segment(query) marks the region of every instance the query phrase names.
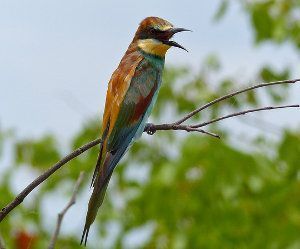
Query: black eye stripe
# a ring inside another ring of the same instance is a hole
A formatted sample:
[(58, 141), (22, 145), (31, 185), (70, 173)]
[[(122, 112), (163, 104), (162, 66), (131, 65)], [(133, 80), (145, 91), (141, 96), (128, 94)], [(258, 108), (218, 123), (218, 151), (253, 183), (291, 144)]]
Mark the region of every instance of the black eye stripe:
[(160, 34), (165, 32), (165, 31), (157, 29), (158, 28), (150, 28), (150, 33), (153, 34)]
[(143, 31), (139, 34), (139, 39), (148, 39), (152, 38), (157, 39), (161, 39), (165, 36), (166, 36), (168, 32), (166, 31), (168, 30), (161, 30), (157, 28), (153, 27), (149, 27)]

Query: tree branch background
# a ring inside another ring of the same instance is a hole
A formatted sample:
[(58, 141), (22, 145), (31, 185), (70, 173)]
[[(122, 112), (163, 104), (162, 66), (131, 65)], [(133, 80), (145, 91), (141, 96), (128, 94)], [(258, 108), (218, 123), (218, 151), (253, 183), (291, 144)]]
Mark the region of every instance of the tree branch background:
[[(144, 137), (140, 142), (135, 144), (116, 171), (107, 195), (106, 202), (97, 220), (98, 226), (94, 231), (93, 238), (101, 239), (103, 248), (115, 248), (130, 247), (131, 236), (143, 237), (144, 241), (134, 241), (146, 247), (177, 248), (207, 247), (220, 248), (244, 247), (251, 248), (269, 248), (273, 245), (282, 248), (299, 246), (300, 217), (299, 168), (300, 142), (299, 130), (290, 131), (282, 129), (270, 120), (265, 120), (263, 115), (254, 115), (240, 120), (263, 130), (258, 137), (250, 139), (245, 136), (237, 137), (230, 127), (214, 124), (209, 131), (222, 135), (222, 141), (197, 134), (188, 134), (176, 132), (162, 132), (150, 137)], [(77, 158), (50, 178), (21, 205), (2, 221), (0, 225), (1, 237), (7, 248), (23, 248), (24, 243), (29, 243), (31, 248), (47, 248), (56, 226), (56, 217), (49, 217), (47, 211), (54, 209), (60, 212), (69, 200), (76, 180), (81, 171), (92, 172), (98, 149), (94, 148)], [(163, 123), (176, 120), (205, 103), (233, 90), (241, 88), (241, 81), (245, 86), (252, 82), (282, 80), (292, 77), (290, 69), (278, 70), (268, 66), (263, 67), (252, 79), (241, 79), (241, 77), (228, 77), (213, 81), (211, 77), (219, 73), (221, 65), (216, 56), (210, 56), (202, 63), (201, 70), (197, 73), (191, 71), (187, 68), (169, 67), (164, 76), (164, 83), (152, 117), (154, 123)], [(62, 148), (59, 137), (51, 134), (35, 139), (19, 139), (8, 131), (2, 131), (0, 140), (3, 146), (10, 143), (13, 153), (13, 163), (1, 178), (0, 193), (0, 206), (3, 207), (13, 199), (17, 192), (12, 184), (16, 171), (25, 170), (34, 175), (38, 175), (65, 155), (67, 151), (72, 150), (98, 137), (100, 124), (97, 119), (88, 121), (70, 143), (70, 149)], [(257, 43), (268, 41), (278, 43), (289, 41), (299, 50), (299, 40), (297, 36), (299, 25), (291, 13), (293, 9), (299, 9), (299, 5), (288, 1), (290, 5), (282, 6), (270, 1), (265, 3), (249, 4), (247, 8)], [(191, 120), (195, 124), (246, 109), (274, 105), (290, 104), (289, 94), (296, 87), (277, 86), (249, 92), (212, 107)], [(57, 248), (79, 248), (78, 239), (82, 228), (83, 220), (75, 221), (79, 213), (84, 218), (88, 198), (90, 178), (86, 176), (83, 184), (79, 189), (78, 203), (66, 214), (57, 243)], [(226, 9), (227, 1), (223, 1), (215, 19), (220, 18)], [(275, 112), (287, 112), (291, 115), (300, 115), (298, 110), (275, 110)], [(279, 18), (268, 14), (271, 8), (278, 8)], [(90, 244), (91, 248), (98, 248), (97, 241), (92, 239)], [(63, 230), (69, 223), (76, 229)], [(266, 32), (263, 23), (268, 23), (270, 31)]]

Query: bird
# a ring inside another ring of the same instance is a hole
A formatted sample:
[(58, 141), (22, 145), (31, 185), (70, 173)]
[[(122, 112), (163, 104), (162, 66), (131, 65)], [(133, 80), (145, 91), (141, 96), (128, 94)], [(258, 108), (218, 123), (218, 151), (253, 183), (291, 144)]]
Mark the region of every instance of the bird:
[(147, 17), (140, 23), (132, 41), (120, 62), (117, 68), (113, 73), (109, 82), (107, 91), (101, 131), (101, 143), (97, 161), (92, 178), (91, 186), (93, 190), (89, 201), (85, 224), (82, 235), (80, 244), (86, 245), (90, 228), (96, 217), (98, 210), (103, 202), (106, 190), (114, 169), (131, 145), (135, 141), (141, 136), (145, 128), (147, 120), (156, 101), (161, 85), (166, 53), (170, 47), (176, 47), (187, 51), (184, 47), (171, 39), (174, 34), (184, 31), (191, 31), (184, 28), (176, 28), (168, 21), (158, 17)]

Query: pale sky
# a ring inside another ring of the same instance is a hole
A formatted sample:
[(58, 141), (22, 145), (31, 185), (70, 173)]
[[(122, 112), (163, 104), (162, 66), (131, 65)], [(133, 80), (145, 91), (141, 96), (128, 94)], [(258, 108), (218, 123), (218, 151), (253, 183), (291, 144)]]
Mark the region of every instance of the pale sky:
[[(0, 82), (1, 86), (0, 97), (0, 126), (6, 128), (15, 128), (18, 135), (23, 137), (38, 136), (47, 132), (54, 132), (62, 138), (68, 138), (77, 131), (87, 118), (102, 114), (108, 81), (131, 40), (139, 22), (146, 16), (159, 16), (167, 19), (177, 26), (192, 29), (194, 33), (181, 33), (175, 39), (189, 49), (189, 53), (176, 49), (170, 49), (166, 59), (167, 65), (190, 65), (197, 71), (202, 61), (208, 54), (215, 53), (219, 56), (224, 67), (224, 72), (233, 75), (247, 79), (263, 64), (270, 63), (279, 69), (286, 65), (299, 66), (299, 57), (293, 48), (288, 44), (282, 47), (266, 44), (253, 49), (252, 43), (253, 37), (250, 31), (248, 18), (238, 5), (233, 5), (224, 20), (217, 25), (211, 21), (220, 1), (161, 1), (155, 0), (148, 3), (134, 0), (130, 1), (75, 1), (60, 1), (56, 0), (46, 1), (30, 0), (26, 1), (0, 0)], [(284, 115), (281, 110), (275, 115)], [(292, 116), (289, 110), (287, 116)], [(299, 88), (295, 88), (299, 93)]]

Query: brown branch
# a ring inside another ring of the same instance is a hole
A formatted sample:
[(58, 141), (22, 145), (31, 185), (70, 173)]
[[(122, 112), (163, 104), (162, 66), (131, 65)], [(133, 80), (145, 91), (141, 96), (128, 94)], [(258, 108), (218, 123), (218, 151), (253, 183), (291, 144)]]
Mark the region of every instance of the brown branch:
[(84, 172), (80, 172), (80, 174), (78, 178), (74, 187), (73, 193), (70, 200), (66, 206), (58, 215), (57, 219), (57, 223), (55, 231), (49, 245), (48, 249), (54, 249), (60, 230), (63, 218), (72, 205), (74, 205), (76, 201), (76, 195), (78, 194), (79, 188), (83, 180), (84, 176)]
[(207, 108), (215, 104), (224, 100), (232, 97), (241, 93), (249, 91), (255, 89), (259, 88), (273, 85), (286, 84), (292, 84), (300, 81), (300, 79), (296, 79), (292, 80), (288, 80), (278, 81), (267, 83), (261, 83), (244, 89), (236, 91), (232, 93), (225, 95), (210, 102), (202, 106), (191, 112), (185, 116), (181, 119), (175, 122), (174, 124), (177, 125), (181, 124), (198, 113)]
[[(152, 134), (159, 130), (183, 130), (189, 132), (198, 132), (216, 137), (220, 137), (217, 135), (189, 125), (180, 125), (185, 121), (201, 111), (211, 106), (216, 103), (221, 102), (221, 101), (232, 97), (238, 94), (258, 88), (268, 86), (274, 85), (295, 83), (300, 81), (300, 79), (296, 79), (294, 80), (287, 80), (268, 83), (260, 84), (228, 94), (212, 101), (201, 107), (191, 112), (177, 122), (170, 124), (166, 124), (158, 125), (148, 124), (144, 131), (151, 135)], [(0, 222), (16, 207), (23, 202), (24, 198), (30, 193), (39, 185), (47, 179), (54, 173), (64, 165), (71, 160), (75, 158), (87, 150), (101, 143), (101, 139), (97, 139), (90, 142), (77, 149), (65, 157), (43, 173), (27, 186), (21, 193), (17, 195), (13, 201), (3, 208), (0, 212)], [(219, 121), (222, 119), (225, 119), (225, 117), (221, 117)]]
[(198, 128), (203, 127), (216, 122), (226, 119), (238, 116), (245, 115), (245, 114), (255, 112), (267, 110), (281, 109), (288, 108), (299, 108), (300, 106), (300, 105), (286, 105), (282, 106), (276, 106), (278, 107), (271, 106), (259, 108), (251, 109), (239, 112), (238, 112), (224, 116), (217, 118), (206, 122), (200, 123), (202, 124), (192, 125), (189, 127), (193, 128)]
[(167, 124), (153, 125), (155, 124), (148, 123), (145, 128), (144, 132), (145, 132), (150, 135), (152, 135), (157, 131), (178, 130), (180, 130), (188, 132), (197, 132), (211, 136), (216, 138), (220, 138), (220, 136), (216, 134), (210, 132), (197, 128), (187, 125), (183, 125)]
[(24, 198), (38, 186), (64, 165), (71, 160), (75, 158), (87, 150), (91, 148), (100, 143), (101, 143), (101, 139), (96, 139), (82, 146), (71, 153), (58, 162), (43, 173), (27, 186), (21, 193), (17, 195), (15, 199), (1, 210), (0, 213), (0, 222), (4, 219), (6, 215), (10, 212), (17, 206), (21, 203), (23, 202)]

